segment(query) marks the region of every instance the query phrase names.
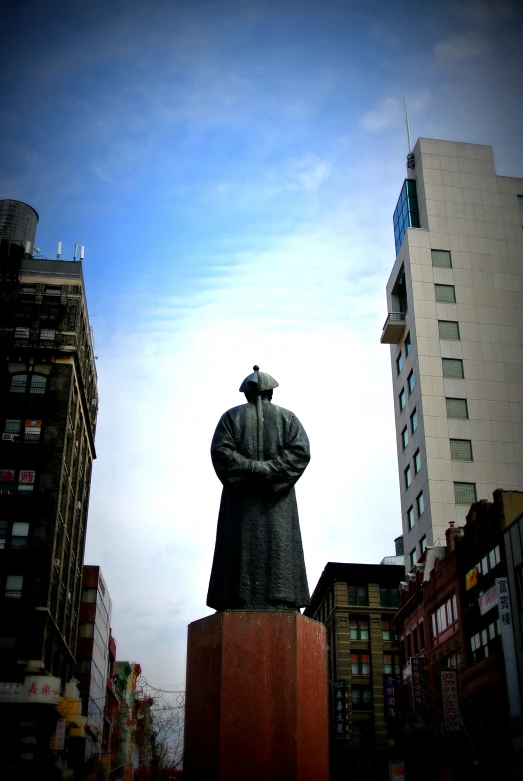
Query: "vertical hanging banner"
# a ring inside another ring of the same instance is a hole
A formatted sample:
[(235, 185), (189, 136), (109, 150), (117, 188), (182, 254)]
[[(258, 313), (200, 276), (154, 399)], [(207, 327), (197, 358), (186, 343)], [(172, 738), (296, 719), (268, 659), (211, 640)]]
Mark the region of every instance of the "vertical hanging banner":
[(513, 623), (509, 590), (508, 584), (508, 580), (505, 576), (504, 578), (496, 578), (496, 587), (501, 631), (502, 645), (504, 659), (510, 714), (512, 718), (521, 718), (521, 701), (519, 692), (519, 688)]
[(425, 703), (425, 661), (424, 657), (411, 657), (410, 661), (411, 665), (411, 675), (412, 697), (413, 706), (415, 711), (423, 708)]
[(441, 670), (441, 681), (443, 705), (444, 721), (445, 729), (449, 732), (460, 731), (460, 721), (458, 697), (457, 686), (457, 675), (455, 670)]
[(56, 725), (55, 740), (55, 750), (59, 751), (63, 751), (65, 746), (66, 724), (66, 718), (59, 718)]
[(397, 717), (397, 683), (396, 676), (384, 674), (384, 707), (386, 720)]
[(347, 740), (349, 736), (348, 707), (346, 684), (346, 680), (335, 680), (334, 685), (334, 728), (336, 740)]

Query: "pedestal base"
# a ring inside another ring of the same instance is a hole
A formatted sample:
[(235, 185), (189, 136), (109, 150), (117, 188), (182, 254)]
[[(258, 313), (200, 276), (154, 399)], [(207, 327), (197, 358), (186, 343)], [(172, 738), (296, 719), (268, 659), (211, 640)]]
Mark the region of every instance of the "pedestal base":
[(191, 623), (188, 629), (184, 772), (185, 781), (328, 781), (328, 708), (326, 642), (326, 631), (323, 625), (298, 613), (254, 612), (225, 612)]

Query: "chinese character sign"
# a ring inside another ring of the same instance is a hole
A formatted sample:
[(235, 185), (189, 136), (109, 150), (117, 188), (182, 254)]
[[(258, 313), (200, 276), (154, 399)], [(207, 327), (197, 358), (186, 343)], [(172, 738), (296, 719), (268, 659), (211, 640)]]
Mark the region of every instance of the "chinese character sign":
[(450, 732), (459, 731), (461, 726), (458, 701), (457, 680), (456, 670), (443, 670), (441, 673), (441, 679), (443, 706), (444, 720), (445, 729)]
[(0, 471), (0, 482), (12, 483), (14, 480), (15, 470), (11, 469), (7, 469), (1, 468)]
[(348, 705), (346, 688), (346, 684), (345, 680), (336, 680), (334, 683), (334, 712), (333, 716), (334, 734), (336, 740), (347, 740), (349, 736), (348, 709)]
[(49, 676), (25, 676), (24, 699), (27, 702), (57, 704), (60, 697), (61, 679)]
[(496, 578), (496, 588), (501, 632), (502, 644), (509, 701), (510, 714), (512, 718), (517, 719), (521, 718), (521, 702), (519, 691), (516, 655), (515, 642), (513, 627), (513, 620), (508, 582), (508, 578)]
[(56, 725), (55, 740), (55, 750), (59, 751), (63, 750), (65, 745), (66, 723), (66, 718), (59, 718)]
[(35, 478), (35, 472), (27, 470), (20, 470), (19, 477), (19, 484), (34, 484)]
[(425, 661), (423, 657), (411, 657), (411, 675), (412, 697), (413, 706), (415, 711), (423, 707), (425, 703)]
[(396, 676), (385, 674), (384, 677), (384, 711), (386, 719), (396, 718), (397, 714), (397, 683)]

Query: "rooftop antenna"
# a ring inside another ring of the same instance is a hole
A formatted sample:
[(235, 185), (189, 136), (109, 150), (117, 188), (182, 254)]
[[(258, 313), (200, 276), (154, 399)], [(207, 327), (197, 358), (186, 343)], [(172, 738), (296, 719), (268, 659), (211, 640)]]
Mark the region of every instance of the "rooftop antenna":
[(408, 173), (415, 168), (415, 158), (412, 152), (410, 129), (407, 107), (406, 101), (406, 97), (404, 94), (404, 101), (405, 113), (407, 136), (408, 144), (407, 167)]
[(83, 244), (80, 249), (80, 261), (82, 261), (84, 260), (85, 248)]
[(60, 241), (58, 242), (57, 255), (57, 260), (59, 260), (62, 252), (62, 242)]
[(75, 243), (74, 248), (74, 249), (73, 261), (77, 261), (76, 260), (78, 249), (78, 243)]

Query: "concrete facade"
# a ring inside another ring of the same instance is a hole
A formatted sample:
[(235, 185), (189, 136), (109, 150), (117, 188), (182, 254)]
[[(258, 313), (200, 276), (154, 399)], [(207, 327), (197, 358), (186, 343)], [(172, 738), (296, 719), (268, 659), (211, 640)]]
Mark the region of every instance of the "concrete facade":
[(490, 496), (496, 488), (515, 490), (523, 484), (523, 179), (496, 175), (492, 147), (420, 138), (413, 151), (413, 164), (408, 177), (416, 181), (417, 201), (414, 220), (401, 241), (387, 287), (388, 316), (381, 342), (390, 344), (406, 569), (410, 570), (427, 545), (445, 544), (445, 530), (451, 520), (463, 527), (470, 504)]

